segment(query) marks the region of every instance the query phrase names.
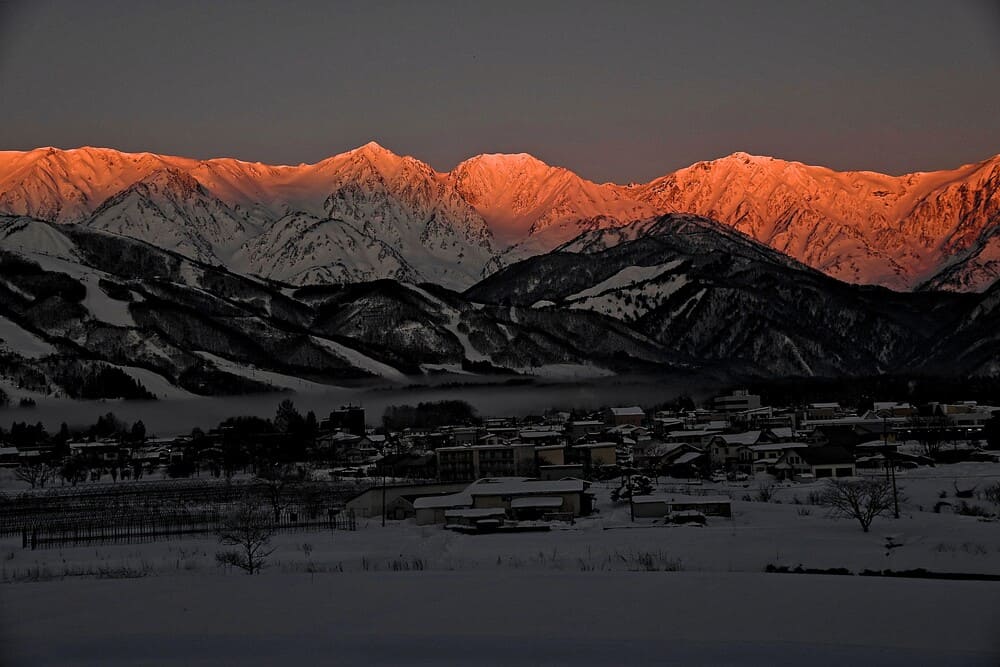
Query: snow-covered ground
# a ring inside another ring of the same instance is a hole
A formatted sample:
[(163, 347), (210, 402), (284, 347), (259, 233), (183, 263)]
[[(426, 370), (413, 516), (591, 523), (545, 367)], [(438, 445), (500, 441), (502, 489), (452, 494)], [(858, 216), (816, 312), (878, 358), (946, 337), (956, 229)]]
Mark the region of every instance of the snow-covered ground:
[(4, 587), (3, 656), (7, 665), (266, 665), (289, 664), (384, 665), (665, 665), (996, 665), (999, 633), (993, 612), (1000, 603), (1000, 587), (968, 582), (869, 580), (841, 577), (714, 573), (499, 573), (463, 572), (344, 573), (320, 575), (166, 577), (105, 581), (88, 579), (46, 584), (18, 584)]
[[(22, 549), (19, 538), (0, 538), (0, 624), (5, 664), (270, 664), (329, 658), (339, 664), (631, 664), (832, 665), (999, 664), (1000, 651), (1000, 582), (763, 573), (766, 565), (883, 570), (910, 569), (1000, 575), (1000, 522), (932, 510), (943, 491), (952, 502), (954, 491), (1000, 482), (1000, 463), (964, 463), (902, 472), (897, 480), (905, 496), (900, 519), (877, 518), (867, 534), (852, 520), (835, 517), (807, 500), (823, 483), (778, 486), (771, 502), (741, 500), (758, 492), (760, 483), (703, 485), (700, 491), (733, 496), (733, 518), (710, 517), (707, 527), (670, 527), (655, 519), (630, 520), (628, 505), (610, 502), (611, 484), (594, 484), (599, 512), (548, 532), (468, 535), (406, 521), (359, 520), (358, 531), (297, 532), (277, 535), (268, 568), (257, 578), (218, 569), (213, 557), (220, 547), (210, 534), (145, 544), (93, 545), (31, 551)], [(656, 493), (697, 492), (699, 487), (661, 478)], [(0, 486), (12, 493), (19, 488), (7, 477)], [(903, 546), (886, 550), (886, 537)], [(997, 512), (980, 498), (968, 501)]]

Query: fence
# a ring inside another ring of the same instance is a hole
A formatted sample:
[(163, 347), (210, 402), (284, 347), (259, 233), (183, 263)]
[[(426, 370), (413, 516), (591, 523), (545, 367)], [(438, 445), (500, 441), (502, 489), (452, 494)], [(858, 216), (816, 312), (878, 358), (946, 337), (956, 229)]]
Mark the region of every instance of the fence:
[[(141, 517), (131, 517), (116, 522), (102, 521), (78, 522), (54, 522), (23, 527), (21, 531), (22, 548), (34, 550), (62, 546), (75, 546), (87, 544), (142, 543), (182, 537), (187, 535), (213, 533), (217, 531), (226, 515), (225, 511), (209, 510), (198, 513)], [(298, 530), (315, 530), (319, 529), (357, 531), (357, 522), (353, 511), (329, 510), (324, 518), (302, 514), (298, 508), (284, 510), (267, 526), (275, 532), (290, 532)], [(305, 516), (305, 520), (299, 520), (299, 516)]]
[(316, 529), (356, 530), (353, 513), (341, 513), (339, 509), (358, 488), (356, 484), (321, 482), (269, 483), (253, 481), (232, 483), (170, 480), (172, 481), (107, 484), (60, 488), (0, 499), (0, 536), (21, 536), (23, 547), (39, 548), (52, 544), (73, 544), (148, 541), (217, 530), (222, 518), (247, 499), (275, 512), (271, 528), (277, 531)]

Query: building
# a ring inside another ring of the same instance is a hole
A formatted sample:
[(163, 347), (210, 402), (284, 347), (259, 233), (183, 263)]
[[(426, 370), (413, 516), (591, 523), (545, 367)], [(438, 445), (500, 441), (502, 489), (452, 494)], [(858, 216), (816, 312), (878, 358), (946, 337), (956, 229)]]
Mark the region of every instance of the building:
[(808, 405), (806, 409), (806, 418), (810, 420), (825, 419), (831, 419), (840, 416), (842, 411), (840, 404), (836, 402), (815, 402)]
[(20, 464), (19, 451), (17, 447), (7, 446), (0, 446), (0, 466), (11, 467), (15, 467)]
[(879, 417), (908, 417), (917, 413), (916, 409), (913, 404), (893, 401), (875, 401), (872, 412)]
[(554, 445), (563, 444), (566, 439), (563, 429), (560, 427), (538, 427), (540, 428), (521, 429), (517, 435), (517, 439), (526, 442), (534, 443), (537, 445)]
[(606, 426), (603, 421), (591, 420), (580, 420), (570, 422), (566, 425), (566, 429), (565, 433), (572, 443), (580, 439), (589, 436), (596, 436), (602, 434)]
[(436, 459), (434, 453), (407, 452), (398, 454), (390, 454), (383, 457), (376, 462), (375, 469), (377, 475), (399, 478), (424, 479), (433, 479), (437, 478)]
[(711, 439), (723, 431), (720, 429), (692, 429), (688, 430), (671, 431), (664, 436), (663, 440), (668, 443), (676, 443), (685, 442), (701, 446), (707, 446)]
[(539, 466), (559, 466), (566, 465), (565, 445), (558, 444), (552, 445), (544, 445), (535, 447), (535, 451), (536, 461)]
[(786, 451), (773, 466), (775, 473), (780, 477), (794, 478), (801, 475), (810, 475), (817, 479), (835, 477), (851, 477), (856, 475), (856, 467), (853, 455), (845, 448), (833, 446), (811, 447)]
[(67, 446), (72, 457), (83, 456), (105, 462), (115, 462), (119, 460), (123, 451), (123, 447), (119, 442), (111, 440), (100, 440), (92, 442), (69, 442)]
[(628, 425), (637, 427), (642, 425), (645, 419), (645, 413), (639, 406), (631, 406), (629, 407), (615, 407), (608, 409), (605, 413), (605, 423), (610, 426), (619, 426)]
[(709, 442), (708, 449), (712, 466), (721, 467), (733, 467), (739, 463), (739, 451), (740, 447), (755, 445), (759, 443), (763, 431), (756, 430), (740, 433), (715, 435)]
[(750, 394), (747, 390), (736, 390), (731, 394), (717, 397), (713, 399), (713, 407), (715, 411), (726, 414), (744, 412), (761, 408), (761, 401), (759, 395)]
[(383, 511), (382, 504), (384, 497), (387, 510), (391, 513), (407, 506), (412, 513), (415, 501), (421, 498), (434, 498), (448, 496), (464, 489), (468, 485), (462, 484), (414, 484), (375, 486), (367, 489), (356, 494), (347, 500), (345, 507), (348, 511), (353, 511), (358, 517), (380, 517)]
[(504, 515), (511, 518), (523, 518), (527, 515), (560, 514), (576, 517), (592, 512), (592, 496), (586, 492), (590, 483), (580, 479), (536, 480), (519, 477), (506, 478), (486, 478), (475, 481), (459, 492), (440, 496), (427, 496), (416, 499), (413, 504), (417, 525), (444, 524), (458, 510), (502, 510)]
[[(523, 499), (532, 499), (537, 502), (545, 500), (549, 511), (571, 514), (576, 517), (591, 513), (592, 507), (592, 497), (586, 493), (589, 483), (579, 479), (545, 480), (493, 479), (479, 481), (466, 491), (472, 499), (474, 508), (494, 508), (501, 507), (510, 511), (514, 502), (522, 509), (527, 506)], [(558, 505), (551, 499), (561, 499)]]
[(661, 518), (672, 512), (689, 511), (697, 511), (707, 516), (732, 517), (731, 499), (725, 496), (652, 495), (648, 496), (636, 496), (632, 501), (636, 518)]
[(740, 448), (740, 467), (755, 474), (772, 473), (777, 463), (786, 452), (806, 449), (810, 447), (807, 443), (797, 442), (781, 443), (759, 444)]
[(595, 467), (617, 465), (618, 461), (617, 454), (618, 444), (613, 442), (599, 442), (574, 445), (570, 448), (572, 461), (568, 462), (582, 464), (584, 469), (588, 471)]
[(487, 477), (528, 476), (537, 473), (537, 464), (535, 458), (535, 445), (531, 443), (499, 443), (493, 444), (450, 446), (436, 449), (438, 474), (438, 479), (443, 482), (470, 481)]
[(685, 453), (694, 453), (703, 454), (702, 450), (694, 445), (682, 442), (672, 443), (650, 442), (633, 450), (633, 463), (636, 467), (649, 470), (653, 469), (662, 470), (668, 467), (678, 458)]
[(584, 469), (582, 464), (567, 464), (563, 465), (543, 465), (539, 466), (539, 479), (546, 480), (555, 480), (564, 479), (570, 477), (581, 477), (584, 473)]
[(664, 457), (659, 468), (668, 475), (675, 478), (692, 478), (707, 477), (711, 469), (709, 458), (705, 452), (697, 450), (691, 451), (676, 451)]
[(330, 413), (329, 418), (320, 425), (323, 430), (342, 431), (358, 436), (364, 436), (366, 432), (366, 427), (365, 412), (364, 408), (349, 405), (347, 406), (342, 406)]

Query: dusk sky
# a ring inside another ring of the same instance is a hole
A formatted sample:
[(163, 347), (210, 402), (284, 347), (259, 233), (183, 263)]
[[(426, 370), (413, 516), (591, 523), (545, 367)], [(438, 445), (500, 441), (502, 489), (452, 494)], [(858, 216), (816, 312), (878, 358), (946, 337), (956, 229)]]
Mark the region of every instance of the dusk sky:
[(417, 156), (443, 172), (470, 155), (485, 152), (528, 152), (594, 180), (646, 180), (691, 163), (741, 150), (845, 169), (870, 169), (892, 173), (949, 168), (1000, 153), (1000, 15), (995, 2), (888, 1), (830, 2), (431, 2), (39, 2), (0, 4), (0, 149), (90, 145), (200, 157), (230, 156), (272, 163), (312, 162), (374, 140), (397, 152)]

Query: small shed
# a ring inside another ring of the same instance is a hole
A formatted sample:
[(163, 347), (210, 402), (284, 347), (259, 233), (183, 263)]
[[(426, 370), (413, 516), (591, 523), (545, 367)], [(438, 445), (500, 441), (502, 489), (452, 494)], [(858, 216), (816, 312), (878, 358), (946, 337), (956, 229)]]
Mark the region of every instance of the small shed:
[(519, 520), (536, 520), (548, 513), (560, 511), (564, 504), (563, 497), (553, 496), (530, 497), (522, 497), (513, 499), (510, 504), (512, 515)]
[(482, 531), (493, 530), (502, 526), (506, 516), (504, 510), (491, 508), (485, 509), (463, 509), (449, 510), (445, 512), (445, 528), (450, 529), (467, 531), (471, 530)]
[(672, 495), (670, 496), (636, 496), (633, 501), (635, 516), (641, 518), (659, 518), (671, 513), (693, 510), (708, 516), (732, 517), (731, 499), (725, 496), (702, 496)]

